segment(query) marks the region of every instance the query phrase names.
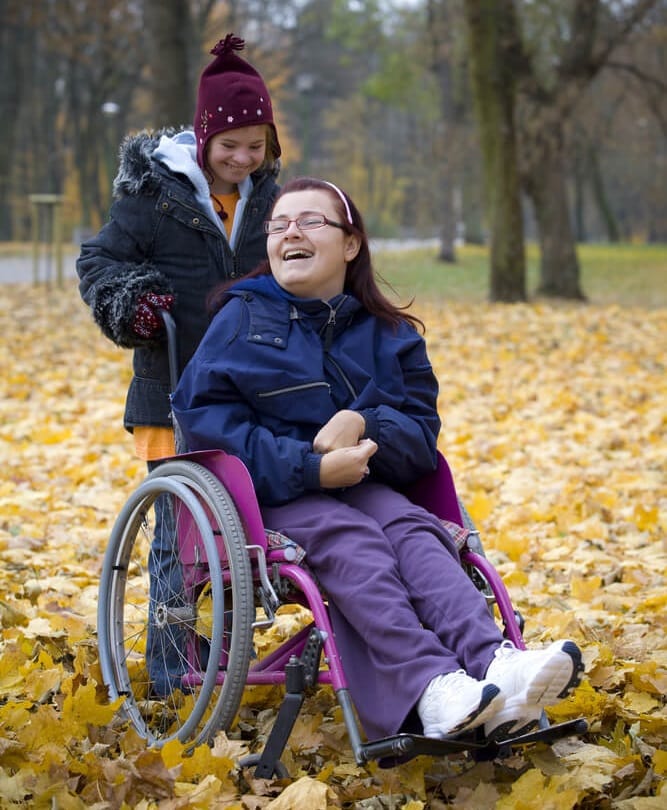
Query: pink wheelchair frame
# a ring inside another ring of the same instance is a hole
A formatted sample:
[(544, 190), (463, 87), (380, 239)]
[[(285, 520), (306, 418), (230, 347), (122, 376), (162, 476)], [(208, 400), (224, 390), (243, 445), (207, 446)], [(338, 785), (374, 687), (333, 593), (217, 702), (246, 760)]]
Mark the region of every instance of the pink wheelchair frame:
[[(145, 652), (136, 650), (123, 635), (131, 554), (135, 532), (154, 501), (156, 491), (171, 493), (174, 498), (184, 491), (184, 475), (191, 467), (208, 472), (215, 491), (230, 499), (240, 524), (235, 550), (251, 573), (254, 593), (234, 598), (236, 608), (242, 600), (253, 599), (253, 605), (242, 604), (254, 614), (257, 603), (265, 609), (266, 621), (253, 623), (253, 627), (272, 623), (279, 605), (294, 601), (308, 608), (313, 621), (260, 660), (248, 663), (245, 685), (282, 685), (285, 690), (282, 705), (262, 752), (246, 758), (241, 764), (255, 767), (255, 775), (267, 778), (282, 771), (280, 759), (308, 690), (320, 684), (331, 686), (340, 705), (354, 757), (358, 765), (377, 759), (385, 767), (421, 754), (445, 755), (468, 750), (479, 760), (506, 755), (512, 748), (537, 741), (550, 743), (565, 736), (584, 733), (588, 725), (581, 719), (550, 726), (544, 717), (537, 731), (497, 743), (482, 739), (479, 731), (438, 740), (413, 733), (400, 733), (383, 739), (365, 741), (357, 720), (325, 600), (310, 571), (297, 559), (299, 548), (288, 539), (266, 534), (250, 474), (239, 459), (217, 450), (178, 454), (169, 473), (154, 472), (128, 501), (115, 526), (103, 567), (98, 614), (98, 643), (102, 673), (112, 699), (125, 696), (124, 715), (143, 733), (143, 706), (159, 702), (159, 696), (136, 690), (131, 676)], [(198, 595), (209, 581), (213, 587), (233, 587), (221, 520), (214, 520), (215, 500), (203, 498), (189, 482), (183, 495), (190, 508), (175, 522), (185, 592), (191, 596), (181, 614), (167, 607), (163, 612), (177, 617), (162, 616), (148, 621), (182, 621), (184, 610), (191, 627), (195, 627)], [(491, 606), (495, 603), (506, 636), (518, 647), (523, 649), (522, 622), (498, 573), (485, 557), (478, 536), (458, 498), (448, 463), (440, 456), (437, 470), (421, 480), (405, 494), (440, 518), (468, 530), (460, 552), (462, 563)], [(218, 664), (203, 666), (197, 633), (192, 632), (184, 650), (187, 667), (180, 685), (185, 694), (212, 682), (223, 687), (233, 650), (226, 647), (221, 639), (211, 636), (209, 658)], [(172, 383), (176, 380), (173, 320), (165, 318), (170, 344)], [(191, 531), (193, 520), (201, 527), (213, 526), (216, 539), (205, 544), (202, 531)], [(229, 727), (239, 705), (231, 705), (220, 727)], [(191, 732), (191, 727), (183, 727), (182, 742)], [(206, 738), (211, 739), (216, 728), (209, 729)], [(241, 703), (238, 688), (233, 699)], [(148, 741), (160, 745), (158, 737)]]
[[(505, 755), (512, 748), (540, 740), (549, 743), (568, 735), (584, 733), (588, 725), (581, 719), (550, 726), (544, 721), (539, 731), (491, 745), (473, 734), (439, 740), (408, 733), (401, 733), (375, 741), (363, 741), (355, 716), (346, 678), (338, 652), (326, 605), (319, 589), (308, 570), (288, 559), (292, 548), (270, 549), (249, 473), (241, 461), (220, 451), (203, 451), (178, 457), (195, 461), (205, 467), (218, 478), (229, 491), (242, 517), (249, 544), (265, 555), (267, 569), (275, 566), (277, 579), (295, 586), (313, 617), (313, 622), (248, 670), (247, 685), (285, 685), (286, 692), (278, 717), (261, 755), (245, 763), (256, 765), (255, 776), (268, 777), (278, 770), (279, 760), (304, 699), (307, 688), (319, 683), (332, 686), (341, 708), (355, 759), (360, 764), (376, 758), (385, 766), (422, 754), (445, 755), (466, 750), (476, 752), (477, 758), (491, 758)], [(525, 648), (520, 626), (522, 622), (499, 575), (483, 554), (473, 529), (460, 552), (462, 564), (477, 572), (483, 578), (489, 603), (495, 602), (504, 628), (504, 635), (519, 648)], [(443, 456), (439, 455), (438, 469), (424, 478), (408, 494), (412, 499), (442, 519), (464, 526), (464, 520), (449, 467)], [(324, 669), (319, 666), (322, 654), (327, 665)], [(479, 550), (471, 550), (476, 543)]]

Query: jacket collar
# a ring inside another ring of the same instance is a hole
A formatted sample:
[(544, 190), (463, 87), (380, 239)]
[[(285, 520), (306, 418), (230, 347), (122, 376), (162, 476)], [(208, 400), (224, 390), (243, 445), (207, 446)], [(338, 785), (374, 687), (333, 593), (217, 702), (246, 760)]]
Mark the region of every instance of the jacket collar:
[(249, 342), (269, 344), (281, 348), (287, 347), (291, 321), (301, 320), (309, 324), (312, 329), (321, 335), (325, 343), (325, 349), (329, 348), (333, 339), (348, 326), (355, 313), (362, 308), (360, 302), (351, 295), (343, 293), (328, 301), (317, 299), (303, 299), (292, 295), (279, 286), (271, 274), (242, 280), (228, 291), (230, 295), (243, 297), (247, 301), (250, 320), (248, 338)]

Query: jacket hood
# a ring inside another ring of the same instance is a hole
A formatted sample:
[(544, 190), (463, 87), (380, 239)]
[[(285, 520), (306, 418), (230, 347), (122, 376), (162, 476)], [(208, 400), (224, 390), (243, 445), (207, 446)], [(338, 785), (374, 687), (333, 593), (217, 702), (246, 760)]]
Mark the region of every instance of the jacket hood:
[(144, 131), (134, 135), (127, 135), (121, 143), (119, 151), (119, 169), (113, 185), (113, 192), (115, 197), (124, 196), (133, 196), (141, 193), (154, 192), (160, 186), (160, 177), (157, 165), (152, 156), (163, 135), (172, 136), (176, 131), (172, 129), (166, 129), (153, 132)]
[[(175, 147), (183, 148), (184, 162), (187, 157), (187, 151), (195, 147), (194, 132), (190, 129), (165, 128), (154, 131), (143, 131), (139, 133), (126, 136), (121, 143), (119, 150), (119, 169), (113, 184), (113, 193), (116, 198), (124, 196), (134, 196), (144, 193), (154, 193), (161, 185), (161, 163), (155, 154), (163, 138), (171, 140)], [(280, 169), (279, 159), (267, 171), (259, 170), (252, 175), (257, 178), (267, 173), (274, 178), (278, 176)], [(192, 164), (200, 171), (196, 161), (196, 152), (192, 151)], [(190, 171), (184, 172), (189, 175)]]

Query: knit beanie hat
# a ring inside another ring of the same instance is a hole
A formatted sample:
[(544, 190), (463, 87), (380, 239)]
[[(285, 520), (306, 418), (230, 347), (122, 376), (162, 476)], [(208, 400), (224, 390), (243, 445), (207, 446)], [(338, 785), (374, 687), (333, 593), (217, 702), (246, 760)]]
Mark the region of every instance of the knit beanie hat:
[(211, 137), (219, 133), (237, 128), (261, 124), (269, 124), (275, 133), (276, 159), (281, 152), (273, 119), (272, 105), (268, 91), (260, 74), (247, 62), (234, 53), (243, 49), (246, 41), (230, 33), (210, 51), (216, 57), (204, 70), (200, 78), (194, 124), (194, 128), (197, 144), (197, 160), (200, 167), (204, 167), (206, 146)]

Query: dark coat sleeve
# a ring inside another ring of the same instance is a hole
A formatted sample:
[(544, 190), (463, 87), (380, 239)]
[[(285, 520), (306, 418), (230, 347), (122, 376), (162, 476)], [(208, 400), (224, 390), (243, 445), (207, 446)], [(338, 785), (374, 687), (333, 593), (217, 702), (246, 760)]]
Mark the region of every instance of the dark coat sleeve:
[(152, 196), (122, 198), (112, 206), (110, 220), (95, 237), (83, 243), (77, 263), (77, 271), (80, 280), (79, 287), (82, 298), (90, 306), (94, 320), (106, 336), (119, 346), (132, 348), (152, 342), (141, 339), (132, 332), (131, 326), (139, 297), (148, 291), (160, 294), (173, 293), (171, 282), (150, 260), (153, 234), (155, 230), (153, 211), (155, 200)]

